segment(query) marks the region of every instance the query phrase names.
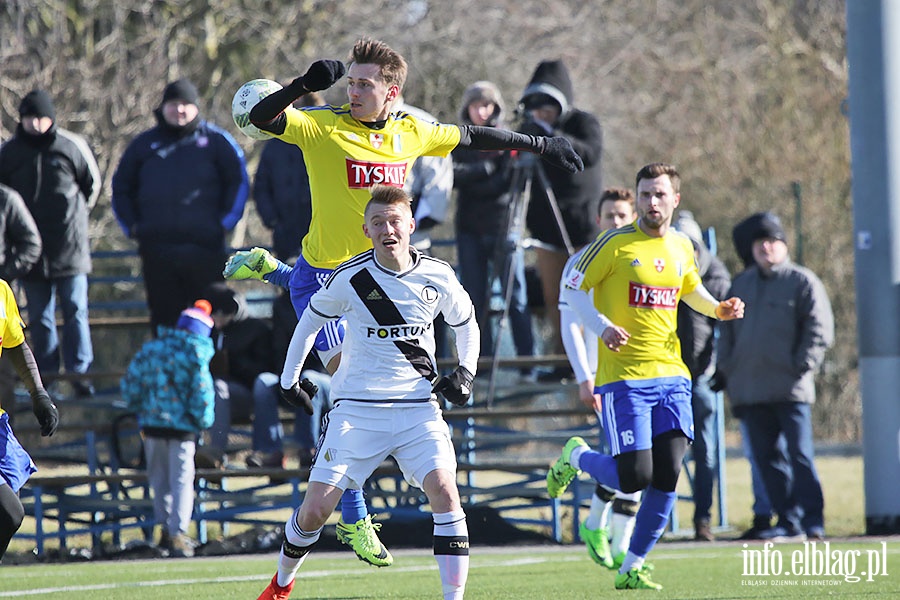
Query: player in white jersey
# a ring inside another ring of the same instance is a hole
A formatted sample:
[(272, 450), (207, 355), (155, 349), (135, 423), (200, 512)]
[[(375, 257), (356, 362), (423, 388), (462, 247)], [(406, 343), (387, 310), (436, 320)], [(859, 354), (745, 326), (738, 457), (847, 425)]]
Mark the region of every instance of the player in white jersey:
[[(624, 560), (633, 529), (641, 492), (626, 493), (607, 487), (598, 483), (592, 496), (588, 517), (580, 524), (579, 535), (587, 547), (589, 555), (596, 563), (611, 569), (618, 569)], [(595, 411), (602, 426), (602, 408), (600, 395), (594, 393), (594, 383), (598, 358), (598, 344), (597, 335), (585, 326), (578, 314), (571, 309), (561, 293), (559, 301), (562, 340), (565, 351), (579, 384), (579, 397), (584, 405)], [(633, 192), (626, 188), (610, 188), (602, 192), (598, 205), (597, 223), (601, 231), (618, 228), (634, 221), (636, 217)], [(569, 258), (563, 270), (561, 289), (564, 288), (567, 273), (583, 254), (583, 249)]]
[[(310, 180), (312, 216), (297, 263), (291, 267), (277, 260), (260, 247), (234, 254), (222, 272), (226, 279), (261, 279), (290, 289), (292, 303), (299, 319), (312, 294), (320, 288), (319, 278), (370, 246), (361, 229), (369, 188), (377, 183), (402, 187), (419, 156), (446, 157), (456, 146), (482, 150), (514, 149), (536, 153), (548, 164), (574, 172), (584, 170), (583, 162), (565, 137), (532, 136), (496, 128), (434, 123), (393, 108), (406, 80), (408, 67), (405, 59), (382, 41), (363, 38), (354, 43), (348, 67), (336, 60), (317, 60), (305, 74), (258, 102), (249, 113), (251, 122), (260, 129), (302, 149)], [(393, 559), (375, 534), (361, 494), (349, 489), (342, 502), (341, 519), (337, 528), (339, 540), (350, 545), (361, 559), (377, 566), (389, 566)], [(342, 106), (328, 106), (297, 110), (290, 105), (306, 92), (327, 90), (347, 73), (347, 103)], [(322, 328), (315, 347), (321, 361), (333, 374), (340, 358), (343, 323), (336, 320)]]
[[(455, 405), (467, 404), (479, 353), (479, 333), (471, 300), (447, 263), (423, 255), (409, 245), (414, 226), (408, 193), (395, 187), (376, 186), (366, 207), (363, 229), (374, 248), (353, 258), (336, 269), (322, 288), (313, 295), (295, 330), (282, 373), (281, 385), (303, 401), (313, 390), (307, 382), (296, 382), (303, 362), (313, 347), (317, 332), (326, 323), (343, 314), (347, 322), (342, 358), (332, 381), (333, 406), (317, 451), (303, 503), (288, 520), (277, 572), (259, 600), (286, 600), (294, 586), (295, 575), (346, 488), (360, 486), (389, 455), (395, 458), (408, 483), (425, 491), (432, 509), (434, 524), (433, 552), (438, 563), (444, 599), (462, 600), (468, 571), (468, 530), (456, 483), (456, 455), (435, 394), (440, 393)], [(438, 380), (434, 352), (433, 320), (440, 313), (455, 333), (459, 366), (449, 375)]]

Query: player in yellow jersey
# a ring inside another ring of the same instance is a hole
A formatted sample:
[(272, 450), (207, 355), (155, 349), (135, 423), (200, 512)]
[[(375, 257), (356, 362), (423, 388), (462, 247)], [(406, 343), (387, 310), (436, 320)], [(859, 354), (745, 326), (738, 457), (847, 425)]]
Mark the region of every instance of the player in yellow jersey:
[[(12, 363), (18, 375), (27, 388), (32, 399), (33, 411), (41, 427), (41, 435), (50, 436), (56, 431), (59, 420), (57, 408), (44, 388), (32, 351), (26, 342), (22, 323), (12, 290), (6, 280), (0, 279), (0, 350)], [(0, 560), (4, 554), (13, 535), (20, 527), (25, 515), (23, 506), (18, 497), (18, 491), (36, 469), (32, 459), (17, 440), (10, 427), (8, 414), (0, 407), (0, 446), (3, 450), (0, 454)]]
[[(640, 499), (640, 492), (625, 494), (618, 490), (611, 489), (598, 483), (591, 498), (588, 516), (579, 526), (579, 536), (586, 545), (590, 556), (596, 563), (615, 571), (620, 567), (626, 555)], [(601, 397), (595, 394), (595, 377), (598, 361), (598, 338), (590, 329), (583, 327), (576, 313), (570, 309), (564, 299), (559, 300), (560, 330), (565, 351), (579, 385), (579, 397), (584, 405), (596, 412), (602, 428), (603, 422)], [(598, 202), (597, 223), (601, 232), (629, 225), (636, 219), (634, 196), (632, 189), (613, 187), (604, 190)], [(583, 255), (586, 246), (568, 259), (563, 270), (565, 274)], [(560, 280), (560, 290), (565, 290), (565, 275)], [(601, 441), (599, 449), (608, 451), (607, 445)]]
[[(230, 279), (258, 278), (289, 288), (298, 319), (306, 308), (310, 298), (336, 266), (372, 246), (362, 231), (364, 209), (373, 184), (383, 184), (402, 187), (415, 158), (428, 155), (445, 156), (458, 145), (485, 150), (517, 149), (541, 154), (550, 164), (575, 172), (583, 169), (583, 163), (566, 138), (533, 136), (493, 128), (432, 123), (392, 109), (407, 78), (406, 59), (382, 42), (363, 38), (354, 44), (347, 73), (347, 104), (340, 106), (311, 107), (297, 110), (290, 105), (304, 93), (328, 89), (346, 73), (342, 61), (316, 60), (304, 75), (293, 80), (290, 84), (260, 101), (249, 113), (253, 125), (302, 148), (310, 181), (312, 214), (309, 232), (303, 239), (301, 255), (292, 269), (261, 249), (240, 252), (231, 257), (222, 275)], [(375, 534), (360, 491), (348, 488), (342, 500), (342, 518), (338, 525), (339, 538), (351, 545), (361, 559), (381, 567), (393, 561)], [(314, 346), (323, 364), (333, 373), (338, 365), (343, 326), (340, 320), (328, 323), (320, 332)], [(285, 397), (291, 402), (291, 390), (284, 390)]]
[[(582, 469), (603, 485), (629, 493), (645, 489), (627, 553), (615, 581), (616, 589), (661, 589), (643, 568), (645, 557), (662, 534), (676, 499), (676, 486), (683, 459), (693, 435), (690, 373), (682, 361), (677, 333), (677, 307), (680, 299), (702, 314), (722, 320), (742, 318), (744, 306), (739, 297), (717, 302), (701, 284), (690, 239), (670, 228), (673, 213), (680, 201), (680, 177), (675, 166), (655, 162), (642, 168), (636, 176), (636, 205), (638, 218), (633, 224), (603, 233), (589, 245), (564, 277), (563, 299), (600, 338), (595, 393), (602, 395), (604, 425), (612, 456), (591, 450), (580, 437), (570, 439), (546, 477), (550, 497), (558, 497)], [(587, 295), (593, 289), (593, 303)]]

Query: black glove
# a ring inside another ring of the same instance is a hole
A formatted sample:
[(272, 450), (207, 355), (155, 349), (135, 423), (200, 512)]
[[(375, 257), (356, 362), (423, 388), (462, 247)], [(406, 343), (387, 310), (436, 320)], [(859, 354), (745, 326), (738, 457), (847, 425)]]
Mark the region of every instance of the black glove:
[(303, 87), (309, 92), (325, 90), (329, 88), (345, 74), (346, 68), (342, 62), (334, 60), (318, 60), (311, 65), (307, 71), (301, 78)]
[(541, 154), (547, 161), (572, 173), (579, 172), (584, 170), (584, 165), (580, 156), (576, 153), (569, 140), (560, 136), (544, 138), (545, 142), (542, 149)]
[(41, 435), (46, 437), (51, 436), (56, 432), (59, 422), (59, 415), (57, 407), (52, 401), (48, 393), (44, 389), (40, 389), (32, 395), (33, 412), (40, 425), (41, 431)]
[(725, 376), (720, 370), (716, 370), (711, 377), (709, 381), (709, 386), (712, 391), (717, 392), (723, 391), (727, 386), (727, 381)]
[(313, 382), (305, 378), (298, 383), (295, 382), (290, 389), (285, 389), (280, 387), (280, 395), (287, 403), (294, 407), (303, 409), (307, 415), (313, 415), (314, 410), (312, 403), (312, 399), (318, 391), (318, 387)]
[(463, 406), (468, 403), (471, 392), (474, 375), (463, 366), (459, 366), (449, 375), (443, 376), (433, 387), (433, 393), (437, 394), (440, 393), (451, 403), (458, 406)]

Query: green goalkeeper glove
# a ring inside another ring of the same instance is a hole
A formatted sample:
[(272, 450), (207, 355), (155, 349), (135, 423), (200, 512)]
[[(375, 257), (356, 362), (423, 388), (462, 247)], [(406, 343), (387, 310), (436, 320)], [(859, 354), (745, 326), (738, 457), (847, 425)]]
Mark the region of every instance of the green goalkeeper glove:
[(222, 273), (225, 279), (235, 280), (256, 279), (265, 281), (264, 276), (274, 272), (278, 267), (278, 262), (265, 248), (255, 247), (247, 251), (239, 251), (233, 254), (228, 260)]

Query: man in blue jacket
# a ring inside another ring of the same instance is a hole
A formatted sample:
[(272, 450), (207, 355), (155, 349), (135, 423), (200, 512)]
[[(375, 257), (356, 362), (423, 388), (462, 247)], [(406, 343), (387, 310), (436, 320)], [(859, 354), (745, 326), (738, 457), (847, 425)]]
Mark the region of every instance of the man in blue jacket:
[(226, 233), (233, 229), (242, 216), (249, 189), (248, 177), (243, 152), (232, 137), (224, 130), (200, 117), (198, 91), (191, 81), (180, 79), (166, 86), (160, 106), (154, 111), (158, 124), (133, 140), (123, 155), (112, 180), (112, 208), (126, 236), (137, 241), (143, 265), (143, 273), (153, 332), (159, 324), (173, 326), (184, 307), (190, 305), (210, 283), (221, 280), (221, 265), (226, 257)]

